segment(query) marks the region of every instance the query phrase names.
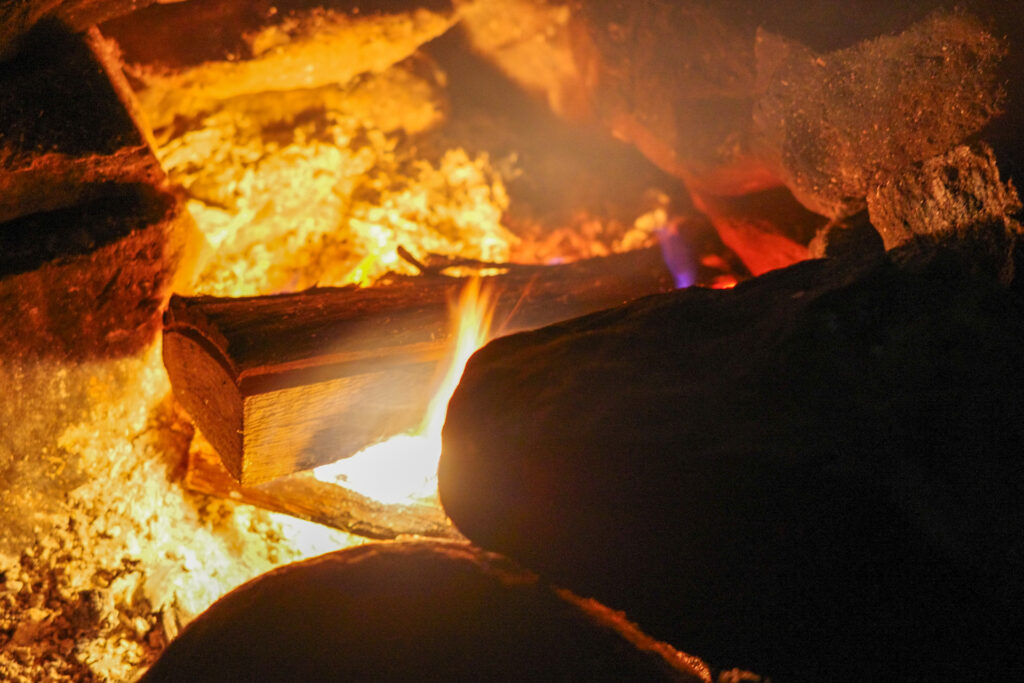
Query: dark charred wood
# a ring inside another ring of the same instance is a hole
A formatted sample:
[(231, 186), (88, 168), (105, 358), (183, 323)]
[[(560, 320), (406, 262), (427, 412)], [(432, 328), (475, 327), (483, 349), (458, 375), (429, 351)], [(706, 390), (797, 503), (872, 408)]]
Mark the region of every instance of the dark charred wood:
[(626, 613), (651, 633), (719, 665), (737, 664), (782, 680), (933, 680), (1018, 678), (1024, 671), (1017, 643), (1024, 627), (1024, 552), (1021, 455), (1024, 451), (1024, 345), (1024, 300), (992, 270), (986, 239), (965, 234), (955, 241), (920, 237), (882, 256), (809, 261), (747, 281), (728, 291), (692, 289), (646, 298), (619, 308), (493, 341), (471, 358), (448, 411), (438, 485), (445, 510), (466, 537)]
[(7, 322), (0, 327), (0, 347), (5, 355), (26, 358), (84, 359), (131, 354), (152, 343), (160, 328), (160, 316), (176, 281), (187, 272), (196, 229), (177, 196), (142, 184), (108, 184), (88, 190), (96, 198), (80, 206), (24, 216), (0, 225), (0, 318)]
[(190, 451), (185, 479), (186, 486), (194, 491), (256, 506), (373, 539), (390, 540), (405, 536), (457, 539), (462, 538), (436, 505), (385, 505), (337, 485), (320, 481), (307, 472), (282, 477), (254, 486), (242, 486), (229, 474), (212, 448), (201, 440), (198, 444), (194, 443)]
[[(444, 277), (397, 278), (392, 284), (368, 288), (315, 289), (295, 294), (232, 299), (174, 297), (165, 316), (164, 359), (176, 396), (221, 456), (228, 471), (246, 486), (347, 457), (368, 445), (417, 426), (434, 391), (433, 381), (450, 335), (450, 302), (461, 286), (460, 280)], [(673, 280), (656, 248), (544, 268), (513, 268), (505, 274), (483, 279), (496, 293), (496, 334), (531, 328), (622, 303), (644, 295), (671, 290)]]
[(67, 207), (88, 200), (104, 182), (163, 183), (164, 177), (150, 146), (148, 133), (138, 124), (136, 103), (117, 62), (102, 37), (94, 30), (77, 36), (54, 22), (44, 22), (32, 32), (18, 56), (0, 64), (0, 222), (31, 213)]
[(644, 635), (618, 613), (545, 584), (502, 557), (461, 544), (416, 542), (365, 545), (280, 568), (248, 583), (224, 597), (186, 627), (141, 680), (145, 681), (218, 680), (275, 681), (285, 680), (462, 681), (614, 680), (710, 683), (710, 674), (702, 662)]

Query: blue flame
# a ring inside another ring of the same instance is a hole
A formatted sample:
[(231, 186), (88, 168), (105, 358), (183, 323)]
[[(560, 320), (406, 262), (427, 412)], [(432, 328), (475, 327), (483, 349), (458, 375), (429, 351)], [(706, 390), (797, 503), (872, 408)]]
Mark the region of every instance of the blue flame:
[(690, 247), (678, 232), (674, 225), (667, 225), (655, 231), (658, 238), (665, 264), (674, 276), (676, 288), (686, 288), (695, 284), (697, 279), (697, 262)]

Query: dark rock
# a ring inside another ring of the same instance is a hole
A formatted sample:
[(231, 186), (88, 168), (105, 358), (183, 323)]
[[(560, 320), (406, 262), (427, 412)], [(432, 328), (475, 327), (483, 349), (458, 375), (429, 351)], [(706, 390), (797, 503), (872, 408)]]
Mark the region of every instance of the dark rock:
[(874, 259), (808, 261), (743, 283), (730, 291), (692, 289), (643, 299), (626, 306), (491, 342), (473, 357), (449, 406), (439, 475), (442, 503), (464, 535), (626, 613), (651, 633), (721, 666), (736, 664), (783, 680), (973, 680), (1014, 678), (1024, 674), (1019, 642), (1024, 594), (1024, 504), (1021, 459), (1024, 452), (1024, 344), (1024, 300), (1004, 287), (968, 240), (949, 243), (922, 238)]
[(993, 150), (984, 145), (976, 149), (961, 145), (944, 154), (905, 168), (889, 177), (869, 193), (867, 200), (871, 222), (879, 231), (886, 245), (890, 249), (918, 235), (962, 234), (995, 223), (1002, 223), (1008, 232), (1019, 234), (1024, 230), (1010, 217), (1021, 209), (1021, 203), (1012, 183), (1002, 183)]
[(645, 636), (616, 612), (549, 586), (499, 556), (459, 544), (414, 542), (370, 545), (349, 549), (274, 570), (231, 592), (198, 617), (169, 646), (142, 681), (315, 681), (338, 680), (373, 681), (478, 681), (601, 680), (711, 682), (704, 663)]

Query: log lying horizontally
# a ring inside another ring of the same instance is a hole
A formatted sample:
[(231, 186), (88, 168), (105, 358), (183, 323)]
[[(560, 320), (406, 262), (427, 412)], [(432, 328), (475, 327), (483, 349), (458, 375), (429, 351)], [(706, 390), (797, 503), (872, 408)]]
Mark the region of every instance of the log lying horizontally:
[(748, 281), (729, 291), (686, 289), (552, 326), (495, 340), (472, 356), (449, 406), (438, 479), (442, 505), (460, 531), (476, 544), (495, 550), (626, 613), (654, 635), (718, 664), (734, 663), (782, 680), (1011, 680), (1024, 674), (1019, 644), (1024, 627), (1024, 501), (1024, 401), (1024, 299), (1006, 284), (990, 248), (1013, 239), (999, 223), (994, 233), (918, 237), (890, 252), (860, 259), (807, 261)]
[[(371, 443), (418, 425), (435, 388), (431, 383), (450, 337), (449, 302), (459, 288), (459, 279), (426, 276), (399, 280), (390, 285), (367, 288), (316, 289), (294, 294), (233, 299), (173, 297), (165, 318), (163, 354), (176, 396), (220, 455), (227, 469), (243, 484), (252, 484), (347, 457)], [(532, 328), (612, 306), (649, 294), (671, 290), (674, 282), (657, 249), (644, 250), (552, 267), (521, 267), (483, 280), (495, 289), (497, 333)]]

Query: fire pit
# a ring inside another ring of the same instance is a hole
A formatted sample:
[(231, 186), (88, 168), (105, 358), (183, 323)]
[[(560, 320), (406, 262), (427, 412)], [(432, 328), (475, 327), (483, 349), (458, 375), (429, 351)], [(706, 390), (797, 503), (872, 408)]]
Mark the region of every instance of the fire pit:
[[(227, 591), (277, 566), (373, 540), (447, 539), (393, 551), (401, 562), (493, 562), (467, 540), (639, 620), (639, 627), (711, 662), (687, 659), (685, 676), (737, 680), (735, 665), (786, 678), (880, 676), (882, 649), (854, 664), (859, 629), (819, 629), (847, 639), (844, 648), (814, 642), (807, 609), (773, 636), (767, 621), (789, 619), (802, 594), (738, 567), (748, 553), (827, 596), (837, 582), (876, 586), (831, 555), (856, 556), (862, 536), (883, 539), (904, 508), (857, 516), (847, 546), (822, 537), (845, 527), (816, 507), (823, 499), (804, 470), (806, 501), (770, 463), (828, 452), (847, 464), (874, 448), (900, 461), (942, 423), (964, 453), (1013, 448), (1013, 411), (994, 394), (1020, 367), (1004, 336), (1018, 326), (1020, 173), (1019, 51), (1012, 11), (978, 0), (965, 12), (944, 11), (938, 1), (870, 13), (859, 3), (782, 3), (767, 9), (697, 1), (424, 0), (397, 3), (207, 0), (150, 4), (83, 0), (0, 9), (0, 287), (4, 441), (0, 453), (0, 672), (10, 679), (127, 680), (143, 672), (187, 624)], [(999, 415), (988, 440), (964, 438), (993, 414), (932, 400), (932, 374), (953, 378)], [(1010, 475), (970, 526), (999, 517), (1000, 563), (1014, 567)], [(958, 365), (921, 362), (906, 394), (877, 377), (909, 363), (899, 332), (917, 336), (929, 362), (953, 347)], [(947, 547), (968, 532), (946, 531), (960, 507), (938, 505), (912, 487), (917, 520)], [(1011, 570), (979, 570), (976, 586), (1010, 585), (993, 599), (1007, 623), (1017, 623)], [(653, 667), (685, 656), (627, 625), (625, 641), (659, 652)], [(908, 560), (918, 583), (929, 580), (930, 535)], [(861, 363), (866, 390), (841, 372), (830, 394), (829, 363)], [(868, 621), (875, 597), (843, 604), (840, 613)], [(945, 325), (988, 344), (974, 358)], [(456, 392), (446, 429), (440, 501), (435, 476), (451, 392)], [(999, 648), (955, 635), (1000, 667)], [(734, 485), (743, 501), (719, 507), (714, 491)], [(874, 362), (862, 359), (857, 335), (876, 335)], [(620, 590), (632, 577), (653, 587), (640, 599)], [(813, 540), (817, 560), (786, 564)], [(932, 603), (922, 599), (909, 623), (928, 620)], [(473, 351), (501, 336), (470, 362), (464, 386), (455, 388)], [(664, 489), (694, 487), (685, 505)], [(708, 514), (695, 537), (682, 522)], [(707, 452), (728, 461), (703, 472)], [(874, 425), (854, 430), (839, 415)], [(906, 329), (917, 314), (935, 323)], [(917, 398), (937, 410), (919, 416)]]

